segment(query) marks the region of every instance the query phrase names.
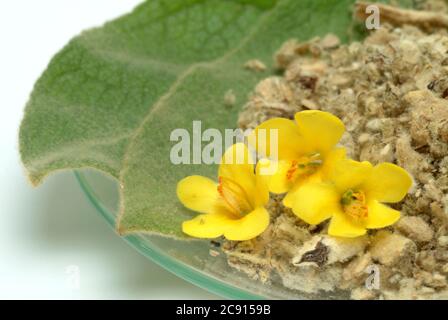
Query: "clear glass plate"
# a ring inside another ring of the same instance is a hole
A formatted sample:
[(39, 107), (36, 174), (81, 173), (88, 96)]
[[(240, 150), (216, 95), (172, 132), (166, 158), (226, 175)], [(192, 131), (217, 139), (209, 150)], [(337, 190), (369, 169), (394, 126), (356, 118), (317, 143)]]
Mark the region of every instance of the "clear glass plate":
[[(213, 248), (209, 241), (180, 241), (153, 235), (136, 234), (123, 237), (128, 243), (142, 254), (167, 270), (188, 281), (200, 287), (225, 298), (236, 299), (304, 299), (309, 298), (299, 292), (287, 289), (278, 281), (273, 280), (269, 285), (251, 279), (244, 274), (237, 271), (229, 266), (223, 253), (216, 257), (210, 255), (209, 250)], [(118, 183), (113, 179), (95, 170), (75, 170), (75, 175), (86, 195), (111, 227), (114, 228), (119, 199), (118, 190)]]

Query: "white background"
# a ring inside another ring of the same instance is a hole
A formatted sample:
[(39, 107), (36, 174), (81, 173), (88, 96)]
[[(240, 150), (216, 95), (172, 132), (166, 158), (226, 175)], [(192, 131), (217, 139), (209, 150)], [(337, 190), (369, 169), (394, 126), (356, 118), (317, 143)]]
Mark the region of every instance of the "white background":
[[(95, 26), (129, 11), (140, 1), (134, 0), (23, 0), (7, 1), (3, 0), (0, 5), (0, 185), (0, 299), (72, 299), (129, 299), (205, 299), (217, 297), (182, 280), (162, 269), (139, 254), (115, 234), (95, 211), (83, 194), (71, 173), (59, 173), (49, 178), (38, 189), (33, 189), (27, 182), (19, 160), (17, 144), (18, 128), (26, 101), (36, 80), (45, 68), (51, 57), (67, 43), (69, 39), (85, 29)], [(69, 276), (66, 272), (70, 265), (78, 265), (80, 272), (80, 290), (75, 290), (69, 286)]]

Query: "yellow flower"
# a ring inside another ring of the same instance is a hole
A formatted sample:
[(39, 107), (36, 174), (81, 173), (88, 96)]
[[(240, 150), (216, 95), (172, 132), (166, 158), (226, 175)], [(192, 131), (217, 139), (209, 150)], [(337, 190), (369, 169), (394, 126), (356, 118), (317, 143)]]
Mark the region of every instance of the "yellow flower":
[[(248, 138), (248, 142), (262, 155), (269, 158), (278, 158), (277, 168), (275, 173), (268, 179), (269, 190), (274, 193), (284, 193), (290, 191), (283, 201), (286, 206), (291, 207), (291, 196), (306, 182), (319, 181), (325, 178), (331, 170), (337, 160), (345, 158), (345, 149), (335, 147), (345, 131), (344, 125), (340, 119), (330, 113), (316, 110), (310, 110), (295, 113), (295, 121), (282, 118), (274, 118), (266, 121), (259, 125)], [(271, 132), (274, 128), (278, 133), (278, 145), (271, 145)], [(270, 149), (277, 147), (277, 153)]]
[(223, 235), (229, 240), (249, 240), (261, 234), (269, 224), (269, 214), (264, 207), (269, 200), (269, 191), (263, 177), (255, 173), (253, 163), (247, 148), (243, 143), (237, 143), (228, 149), (224, 155), (220, 164), (217, 182), (203, 176), (189, 176), (180, 181), (177, 186), (177, 195), (183, 205), (192, 210), (202, 213), (193, 219), (183, 223), (182, 228), (184, 233), (197, 238), (215, 238)]
[(412, 180), (409, 174), (399, 166), (389, 163), (381, 163), (374, 167), (368, 162), (358, 162), (353, 160), (345, 159), (339, 161), (330, 175), (328, 181), (309, 183), (305, 184), (296, 192), (291, 200), (293, 212), (307, 223), (314, 225), (318, 224), (331, 217), (328, 233), (333, 236), (348, 237), (356, 237), (365, 234), (367, 229), (373, 229), (382, 228), (393, 224), (400, 218), (400, 212), (381, 203), (396, 203), (403, 199), (412, 185)]

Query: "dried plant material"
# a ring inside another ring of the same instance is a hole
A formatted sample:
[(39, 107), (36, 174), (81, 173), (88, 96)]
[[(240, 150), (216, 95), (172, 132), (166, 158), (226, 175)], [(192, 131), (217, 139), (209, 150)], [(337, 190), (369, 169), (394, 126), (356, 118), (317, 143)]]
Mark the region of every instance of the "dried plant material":
[(412, 108), (411, 117), (411, 136), (415, 144), (422, 147), (428, 146), (432, 155), (436, 157), (441, 157), (448, 154), (448, 146), (446, 138), (446, 126), (448, 123), (448, 101), (444, 99), (435, 97), (427, 90), (420, 90), (418, 91), (411, 91), (403, 97), (403, 101), (410, 107)]
[(415, 0), (414, 3), (415, 9), (427, 11), (430, 11), (442, 13), (448, 13), (448, 2), (444, 0)]
[[(439, 17), (448, 12), (448, 8), (435, 13), (409, 11), (382, 5), (380, 7), (400, 13), (394, 19), (417, 25), (404, 24), (399, 29), (385, 23), (389, 17), (382, 21), (382, 28), (373, 32), (361, 43), (339, 44), (330, 36), (302, 42), (295, 40), (287, 41), (274, 56), (276, 66), (283, 71), (283, 76), (270, 77), (261, 81), (240, 114), (239, 125), (243, 129), (254, 128), (262, 122), (274, 117), (292, 118), (296, 112), (309, 109), (328, 111), (342, 119), (347, 130), (341, 140), (349, 156), (357, 160), (366, 160), (375, 164), (386, 161), (396, 163), (412, 174), (414, 185), (409, 195), (395, 207), (402, 211), (402, 218), (394, 228), (368, 234), (360, 243), (343, 246), (326, 236), (327, 222), (313, 228), (304, 224), (283, 207), (280, 195), (272, 201), (271, 213), (272, 223), (270, 230), (254, 240), (258, 252), (244, 253), (237, 246), (225, 251), (232, 257), (240, 251), (244, 260), (240, 266), (233, 257), (232, 265), (247, 272), (264, 271), (268, 281), (276, 273), (287, 288), (315, 294), (321, 291), (346, 290), (353, 299), (427, 299), (448, 297), (447, 276), (448, 253), (446, 241), (448, 230), (448, 96), (448, 33), (432, 21), (422, 26), (423, 20), (414, 17)], [(364, 288), (368, 275), (366, 269), (377, 264), (381, 277), (380, 289), (373, 292)], [(252, 255), (258, 259), (251, 270), (248, 258)]]
[(372, 258), (370, 253), (366, 253), (359, 256), (352, 260), (347, 266), (344, 270), (343, 275), (343, 280), (349, 283), (356, 283), (360, 284), (365, 281), (367, 274), (366, 269), (373, 263)]
[(246, 62), (244, 66), (245, 68), (254, 71), (261, 72), (266, 70), (267, 68), (265, 64), (259, 60), (255, 59), (254, 59)]
[[(433, 216), (439, 220), (445, 225), (448, 226), (448, 203), (445, 201), (444, 200), (445, 206), (445, 211), (440, 204), (436, 202), (432, 202), (430, 205), (430, 211)], [(445, 200), (447, 197), (448, 196), (445, 196)]]
[(332, 34), (327, 34), (321, 41), (321, 45), (323, 48), (324, 49), (332, 49), (337, 48), (340, 44), (340, 40), (336, 35)]
[(417, 248), (414, 242), (405, 237), (385, 231), (380, 231), (372, 240), (372, 244), (370, 248), (370, 252), (373, 259), (379, 261), (383, 265), (389, 267), (395, 267), (399, 265), (402, 266), (406, 264), (411, 264), (415, 257), (416, 250)]
[(231, 89), (227, 91), (224, 96), (224, 103), (226, 107), (233, 107), (235, 105), (236, 101), (236, 97), (233, 91)]
[(309, 46), (308, 43), (300, 44), (295, 38), (284, 43), (280, 49), (276, 53), (274, 57), (275, 62), (277, 68), (282, 70), (288, 67), (289, 64), (296, 58), (297, 54), (302, 54), (307, 52)]
[(238, 270), (245, 273), (253, 279), (258, 280), (264, 283), (267, 282), (270, 277), (271, 267), (269, 256), (269, 251), (262, 247), (262, 245), (255, 245), (253, 241), (245, 241), (240, 243), (234, 242), (226, 242), (223, 246), (223, 251), (226, 253), (228, 264)]
[(295, 60), (297, 56), (303, 56), (310, 55), (314, 57), (319, 57), (323, 51), (327, 50), (331, 50), (339, 47), (340, 43), (340, 39), (336, 35), (332, 34), (328, 34), (322, 39), (319, 37), (315, 37), (310, 40), (304, 42), (300, 42), (296, 39), (292, 39), (284, 43), (280, 49), (275, 53), (274, 58), (276, 69), (284, 70)]
[(411, 216), (405, 216), (397, 223), (395, 227), (411, 239), (418, 242), (428, 242), (433, 239), (434, 235), (434, 231), (432, 229), (421, 217)]
[(448, 275), (448, 263), (444, 265), (442, 269), (442, 272)]
[(263, 121), (273, 117), (284, 117), (299, 110), (301, 106), (297, 106), (292, 103), (293, 99), (293, 93), (291, 88), (289, 87), (284, 79), (280, 77), (270, 77), (261, 81), (256, 87), (248, 104), (245, 108), (248, 112), (242, 112), (239, 117), (238, 123), (241, 128), (247, 128), (249, 123), (253, 121), (254, 117), (262, 122)]
[(210, 256), (215, 257), (219, 256), (220, 255), (219, 251), (218, 251), (211, 249), (209, 251)]
[(282, 264), (273, 264), (276, 266), (276, 270), (280, 277), (284, 286), (288, 288), (309, 294), (315, 294), (322, 292), (330, 293), (338, 288), (338, 285), (342, 276), (342, 267), (338, 266), (334, 266), (330, 268), (317, 268), (311, 265), (304, 266), (300, 268), (296, 268)]
[(351, 294), (351, 298), (355, 300), (371, 300), (376, 298), (377, 294), (377, 292), (375, 291), (366, 289), (366, 288), (361, 287), (353, 290)]
[(319, 241), (312, 250), (307, 251), (301, 254), (297, 260), (297, 258), (293, 258), (293, 263), (294, 265), (298, 265), (306, 263), (312, 263), (319, 267), (321, 267), (327, 263), (328, 259), (328, 251), (329, 251), (328, 247), (323, 244), (322, 241)]
[(402, 25), (409, 24), (426, 28), (432, 27), (443, 28), (448, 28), (448, 15), (442, 14), (437, 12), (409, 10), (378, 3), (357, 2), (355, 5), (355, 17), (363, 21), (367, 18), (366, 9), (369, 5), (374, 5), (379, 8), (381, 20), (396, 25)]
[(442, 236), (438, 238), (438, 242), (439, 246), (443, 247), (447, 247), (448, 249), (448, 236)]
[(305, 243), (302, 246), (292, 260), (292, 264), (296, 266), (302, 266), (300, 265), (311, 263), (319, 267), (333, 264), (337, 262), (344, 262), (364, 251), (367, 244), (367, 239), (364, 237), (360, 237), (352, 239), (348, 238), (336, 238), (328, 236), (323, 236), (319, 235), (314, 237)]

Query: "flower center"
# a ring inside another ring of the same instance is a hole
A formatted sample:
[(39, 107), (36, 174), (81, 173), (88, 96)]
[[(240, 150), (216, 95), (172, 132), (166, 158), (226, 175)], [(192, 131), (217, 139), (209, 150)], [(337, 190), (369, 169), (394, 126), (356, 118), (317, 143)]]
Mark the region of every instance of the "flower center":
[(356, 220), (366, 219), (368, 216), (368, 208), (366, 203), (366, 199), (365, 195), (363, 191), (349, 189), (342, 195), (341, 202), (342, 207), (345, 213)]
[(220, 200), (221, 204), (229, 211), (236, 216), (240, 217), (252, 211), (253, 209), (246, 192), (238, 183), (228, 178), (223, 177), (219, 177), (219, 183), (217, 189), (220, 196)]
[(309, 176), (317, 172), (317, 170), (321, 167), (323, 163), (323, 159), (320, 153), (312, 153), (314, 154), (307, 155), (295, 160), (293, 160), (291, 165), (286, 174), (288, 180), (293, 181), (299, 177)]

